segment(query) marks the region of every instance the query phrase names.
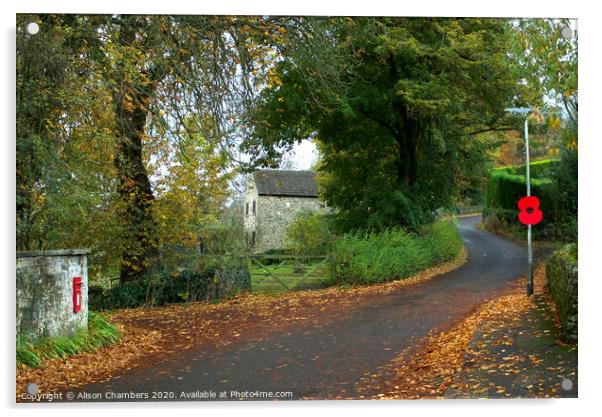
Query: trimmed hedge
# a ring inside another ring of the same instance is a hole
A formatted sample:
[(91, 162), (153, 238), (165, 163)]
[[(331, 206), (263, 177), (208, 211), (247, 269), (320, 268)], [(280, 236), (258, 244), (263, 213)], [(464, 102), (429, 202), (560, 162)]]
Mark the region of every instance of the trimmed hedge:
[[(530, 175), (533, 180), (533, 178), (540, 179), (551, 178), (556, 170), (560, 164), (560, 160), (556, 159), (550, 159), (546, 160), (536, 161), (530, 163)], [(493, 171), (503, 171), (513, 175), (519, 175), (523, 176), (526, 175), (526, 164), (522, 164), (524, 165), (509, 166), (497, 168), (493, 169)]]
[[(555, 240), (567, 242), (575, 241), (577, 237), (577, 157), (576, 152), (564, 151), (562, 159), (539, 161), (530, 164), (532, 176), (531, 183), (531, 194), (540, 198), (543, 221), (533, 229), (534, 239)], [(492, 169), (489, 175), (486, 196), (486, 202), (483, 212), (483, 227), (494, 232), (508, 232), (518, 236), (522, 236), (525, 228), (518, 220), (518, 212), (517, 203), (520, 198), (526, 195), (526, 180), (523, 174), (525, 170), (525, 165)]]
[(418, 236), (401, 228), (390, 229), (383, 232), (363, 235), (347, 235), (339, 239), (334, 246), (333, 266), (336, 284), (367, 284), (384, 282), (407, 278), (423, 269), (455, 258), (463, 247), (462, 240), (456, 225), (451, 222), (439, 221), (424, 228)]
[[(517, 201), (526, 195), (526, 180), (524, 176), (511, 174), (503, 170), (494, 170), (489, 174), (486, 198), (486, 208), (493, 209), (513, 211), (515, 220), (518, 214)], [(539, 198), (541, 203), (540, 208), (544, 212), (543, 224), (555, 221), (559, 218), (558, 205), (554, 195), (553, 181), (548, 179), (537, 179), (533, 178), (531, 181), (531, 194)]]
[[(517, 205), (518, 200), (526, 195), (526, 188), (525, 165), (494, 168), (489, 175), (486, 194), (486, 205), (483, 213), (484, 217), (495, 214), (500, 220), (517, 223), (518, 210)], [(540, 208), (543, 213), (543, 219), (539, 228), (543, 228), (554, 223), (562, 221), (564, 217), (558, 200), (554, 181), (550, 179), (559, 165), (560, 161), (553, 159), (530, 163), (531, 175), (531, 195), (537, 196), (541, 203)]]
[(578, 267), (577, 244), (569, 244), (554, 253), (548, 260), (546, 267), (546, 274), (550, 292), (558, 311), (562, 327), (563, 338), (566, 342), (573, 343), (577, 343), (578, 337)]

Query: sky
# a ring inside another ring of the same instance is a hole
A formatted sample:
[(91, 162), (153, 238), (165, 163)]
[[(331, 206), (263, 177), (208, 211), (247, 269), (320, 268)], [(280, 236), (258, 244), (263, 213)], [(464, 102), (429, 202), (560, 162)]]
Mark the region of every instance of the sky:
[(301, 142), (295, 144), (291, 152), (286, 153), (284, 156), (284, 160), (290, 160), (291, 168), (295, 170), (308, 170), (316, 161), (318, 157), (318, 152), (314, 143), (310, 140), (304, 140)]

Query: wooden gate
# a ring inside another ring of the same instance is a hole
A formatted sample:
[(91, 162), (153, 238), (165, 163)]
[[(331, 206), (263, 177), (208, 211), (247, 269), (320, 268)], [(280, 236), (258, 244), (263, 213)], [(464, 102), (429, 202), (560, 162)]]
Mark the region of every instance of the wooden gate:
[(266, 293), (270, 293), (319, 288), (323, 288), (329, 285), (330, 281), (330, 265), (328, 256), (281, 255), (248, 255), (248, 266), (251, 277), (251, 287), (253, 292)]

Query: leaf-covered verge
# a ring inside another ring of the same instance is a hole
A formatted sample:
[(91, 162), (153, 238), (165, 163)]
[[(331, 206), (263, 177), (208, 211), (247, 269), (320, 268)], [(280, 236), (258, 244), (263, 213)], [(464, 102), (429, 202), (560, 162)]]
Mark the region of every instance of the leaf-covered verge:
[[(535, 297), (530, 298), (525, 295), (525, 283), (524, 278), (504, 293), (480, 305), (474, 312), (446, 331), (434, 331), (414, 350), (407, 349), (376, 373), (365, 377), (361, 385), (373, 389), (375, 378), (392, 371), (394, 377), (379, 387), (381, 392), (372, 397), (378, 399), (423, 399), (499, 397), (555, 397), (560, 395), (561, 374), (576, 378), (575, 346), (567, 348), (560, 340), (556, 340), (558, 330), (558, 322), (553, 303), (549, 299), (546, 288), (545, 265), (539, 265), (534, 271), (535, 287)], [(518, 352), (510, 335), (513, 329), (522, 329), (525, 325), (529, 332), (530, 344)], [(533, 325), (533, 316), (542, 315), (542, 304), (553, 320), (541, 329)], [(544, 350), (537, 349), (534, 341), (545, 337), (544, 343), (558, 346), (566, 351), (563, 355), (550, 354), (550, 345)], [(564, 364), (573, 363), (575, 370)]]
[[(460, 267), (467, 259), (467, 252), (464, 248), (455, 259), (424, 270), (407, 279), (380, 284), (347, 288), (335, 287), (321, 290), (286, 293), (276, 297), (267, 295), (245, 294), (218, 304), (200, 302), (174, 305), (158, 308), (123, 309), (107, 314), (109, 320), (117, 325), (122, 335), (121, 342), (92, 353), (86, 352), (67, 358), (59, 358), (45, 362), (42, 367), (35, 369), (21, 367), (17, 368), (17, 394), (23, 392), (28, 383), (35, 381), (43, 392), (74, 388), (95, 382), (106, 381), (132, 369), (151, 365), (192, 348), (207, 345), (223, 347), (240, 340), (260, 340), (270, 334), (299, 326), (340, 319), (352, 310), (377, 301), (379, 297), (407, 286), (417, 284)], [(223, 326), (226, 320), (229, 324), (227, 328)]]
[(88, 329), (79, 329), (73, 337), (53, 337), (45, 338), (33, 343), (22, 340), (17, 340), (16, 351), (16, 360), (18, 369), (22, 367), (38, 368), (43, 365), (45, 361), (62, 358), (66, 358), (73, 355), (84, 352), (94, 352), (99, 349), (116, 343), (120, 340), (121, 336), (119, 329), (114, 325), (105, 319), (101, 314), (90, 312), (89, 316)]

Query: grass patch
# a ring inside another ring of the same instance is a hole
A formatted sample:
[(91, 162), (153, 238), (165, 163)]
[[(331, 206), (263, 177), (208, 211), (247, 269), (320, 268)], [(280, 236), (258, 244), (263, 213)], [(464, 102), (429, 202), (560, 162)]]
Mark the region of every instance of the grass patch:
[(51, 337), (42, 339), (33, 344), (22, 340), (17, 339), (16, 354), (17, 365), (22, 365), (34, 368), (40, 367), (44, 361), (49, 360), (66, 357), (80, 353), (87, 352), (92, 352), (98, 349), (115, 343), (120, 340), (121, 335), (117, 327), (106, 320), (101, 314), (89, 312), (88, 330), (81, 329), (72, 337)]
[[(252, 292), (266, 294), (281, 293), (290, 290), (325, 288), (331, 284), (330, 264), (326, 261), (320, 266), (318, 261), (303, 262), (303, 265), (296, 265), (286, 259), (283, 263), (264, 264), (265, 269), (253, 263), (250, 269)], [(304, 277), (307, 272), (308, 276)]]
[(407, 278), (424, 269), (453, 259), (458, 256), (463, 246), (461, 237), (455, 223), (451, 221), (439, 221), (425, 227), (419, 234), (413, 234), (402, 228), (389, 229), (383, 232), (377, 233), (347, 235), (336, 242), (334, 263), (335, 279), (338, 284), (368, 284), (384, 282)]

